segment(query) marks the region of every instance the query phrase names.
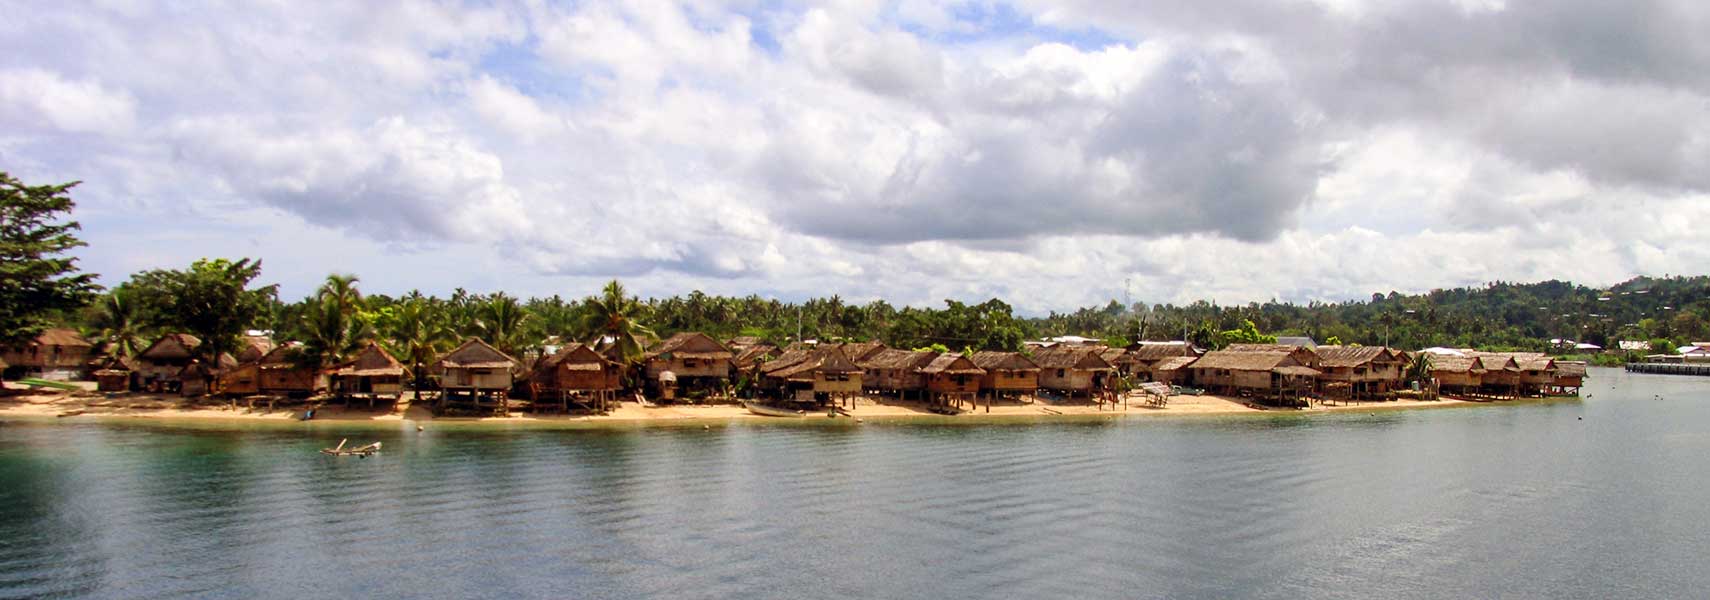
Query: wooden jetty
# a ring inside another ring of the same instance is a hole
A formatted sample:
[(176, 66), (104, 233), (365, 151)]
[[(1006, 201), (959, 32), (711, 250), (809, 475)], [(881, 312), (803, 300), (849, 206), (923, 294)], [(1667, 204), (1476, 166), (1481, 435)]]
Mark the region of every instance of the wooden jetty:
[(1667, 363), (1646, 362), (1642, 363), (1629, 363), (1624, 367), (1628, 372), (1683, 375), (1710, 376), (1710, 363)]

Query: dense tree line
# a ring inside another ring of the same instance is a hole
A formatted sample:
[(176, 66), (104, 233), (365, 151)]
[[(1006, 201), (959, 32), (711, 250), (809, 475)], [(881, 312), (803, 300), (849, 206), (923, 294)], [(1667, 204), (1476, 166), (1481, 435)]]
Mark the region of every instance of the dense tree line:
[(413, 292), (398, 297), (363, 293), (356, 276), (333, 274), (310, 296), (292, 301), (279, 298), (276, 285), (260, 285), (260, 260), (199, 260), (183, 270), (160, 269), (143, 272), (103, 293), (66, 252), (84, 244), (75, 237), (77, 222), (57, 220), (71, 211), (70, 184), (30, 187), (0, 172), (0, 324), (0, 343), (17, 343), (53, 322), (77, 326), (118, 355), (136, 353), (159, 332), (178, 331), (199, 335), (210, 357), (236, 348), (245, 329), (270, 330), (278, 340), (303, 342), (300, 360), (328, 366), (371, 342), (384, 344), (400, 359), (420, 366), (466, 337), (479, 337), (509, 353), (523, 355), (550, 343), (615, 339), (628, 359), (637, 359), (649, 341), (683, 331), (701, 331), (719, 338), (750, 336), (781, 345), (797, 339), (883, 342), (891, 347), (1018, 350), (1026, 339), (1069, 334), (1100, 338), (1117, 347), (1135, 340), (1187, 339), (1213, 349), (1234, 341), (1262, 341), (1277, 335), (1305, 335), (1318, 340), (1412, 348), (1443, 346), (1506, 350), (1543, 350), (1551, 337), (1611, 346), (1618, 340), (1647, 340), (1658, 352), (1686, 342), (1710, 340), (1710, 277), (1636, 278), (1604, 290), (1558, 281), (1524, 284), (1502, 282), (1411, 295), (1374, 293), (1369, 300), (1303, 304), (1269, 302), (1224, 307), (1204, 300), (1185, 305), (1116, 302), (1025, 319), (999, 298), (973, 303), (947, 299), (942, 307), (895, 307), (884, 300), (852, 304), (837, 296), (790, 302), (756, 296), (726, 297), (701, 293), (641, 300), (614, 281), (586, 298), (517, 298), (502, 292), (483, 294), (458, 289), (445, 299)]
[(616, 338), (626, 345), (626, 354), (637, 358), (648, 341), (683, 331), (702, 331), (719, 338), (750, 336), (781, 345), (797, 339), (881, 341), (892, 347), (1017, 350), (1026, 339), (1069, 334), (1101, 338), (1116, 346), (1139, 340), (1189, 339), (1200, 346), (1216, 348), (1232, 342), (1270, 340), (1276, 335), (1305, 335), (1319, 340), (1410, 348), (1441, 346), (1543, 351), (1551, 337), (1608, 345), (1619, 339), (1657, 340), (1658, 348), (1710, 338), (1706, 325), (1710, 307), (1710, 277), (1638, 278), (1602, 291), (1555, 281), (1531, 284), (1497, 283), (1411, 295), (1375, 293), (1369, 301), (1297, 304), (1270, 302), (1225, 307), (1203, 301), (1184, 306), (1111, 303), (1038, 318), (1018, 318), (1010, 305), (994, 298), (974, 305), (949, 299), (942, 308), (895, 307), (881, 300), (855, 305), (835, 296), (790, 303), (752, 295), (738, 298), (700, 293), (641, 300), (613, 281), (596, 296), (570, 300), (560, 296), (520, 299), (501, 292), (481, 294), (459, 289), (444, 298), (413, 292), (398, 297), (362, 293), (355, 276), (333, 275), (312, 295), (289, 303), (278, 299), (274, 287), (251, 286), (261, 266), (254, 261), (200, 260), (185, 271), (142, 272), (98, 299), (83, 313), (84, 328), (122, 352), (137, 350), (148, 333), (181, 329), (215, 341), (213, 348), (231, 348), (242, 329), (270, 329), (278, 339), (304, 342), (310, 359), (327, 365), (373, 340), (385, 344), (404, 361), (422, 363), (466, 337), (479, 337), (509, 353), (523, 355), (551, 343)]

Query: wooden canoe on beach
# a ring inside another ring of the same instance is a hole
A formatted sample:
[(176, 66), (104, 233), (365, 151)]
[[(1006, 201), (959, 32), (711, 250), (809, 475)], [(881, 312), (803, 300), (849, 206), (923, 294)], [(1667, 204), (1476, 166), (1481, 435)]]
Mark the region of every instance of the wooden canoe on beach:
[(794, 410), (781, 407), (771, 406), (749, 401), (743, 401), (744, 406), (753, 414), (764, 416), (785, 417), (802, 417), (806, 415), (805, 411)]

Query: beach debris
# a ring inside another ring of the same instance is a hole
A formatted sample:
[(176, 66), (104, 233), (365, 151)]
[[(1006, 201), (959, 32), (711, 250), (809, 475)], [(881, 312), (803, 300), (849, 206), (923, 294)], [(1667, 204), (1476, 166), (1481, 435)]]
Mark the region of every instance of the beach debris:
[(61, 418), (81, 415), (87, 412), (83, 409), (71, 409), (57, 414), (56, 416)]
[(421, 432), (425, 430), (424, 426), (420, 425), (416, 425), (416, 431)]
[(326, 454), (336, 456), (349, 456), (354, 455), (363, 458), (379, 452), (382, 446), (381, 442), (376, 442), (363, 446), (349, 449), (345, 448), (348, 439), (341, 439), (337, 447), (331, 448), (323, 448), (320, 452)]

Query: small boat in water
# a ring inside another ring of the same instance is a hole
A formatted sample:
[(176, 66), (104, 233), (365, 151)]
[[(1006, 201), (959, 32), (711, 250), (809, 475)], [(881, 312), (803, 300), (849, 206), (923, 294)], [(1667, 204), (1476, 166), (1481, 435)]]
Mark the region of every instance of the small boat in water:
[(764, 416), (787, 417), (801, 417), (806, 415), (806, 411), (796, 410), (774, 406), (766, 405), (751, 401), (743, 401), (744, 406), (753, 414)]
[(323, 448), (320, 453), (336, 456), (349, 456), (353, 455), (361, 457), (365, 457), (378, 453), (381, 448), (381, 442), (376, 442), (356, 448), (346, 449), (345, 446), (347, 439), (341, 439), (339, 446), (332, 448)]

